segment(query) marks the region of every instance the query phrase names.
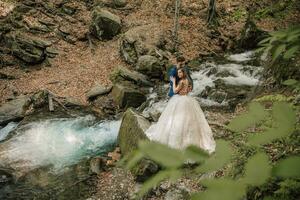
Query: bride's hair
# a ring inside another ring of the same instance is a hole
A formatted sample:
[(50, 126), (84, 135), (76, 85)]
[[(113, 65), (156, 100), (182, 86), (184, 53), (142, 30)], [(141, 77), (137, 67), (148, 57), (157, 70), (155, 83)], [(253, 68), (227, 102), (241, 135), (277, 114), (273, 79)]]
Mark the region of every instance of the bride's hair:
[(184, 78), (186, 78), (188, 80), (189, 84), (190, 85), (192, 90), (193, 90), (193, 81), (191, 77), (190, 73), (187, 69), (186, 67), (181, 67), (177, 70), (179, 71), (179, 70), (183, 72), (184, 76)]

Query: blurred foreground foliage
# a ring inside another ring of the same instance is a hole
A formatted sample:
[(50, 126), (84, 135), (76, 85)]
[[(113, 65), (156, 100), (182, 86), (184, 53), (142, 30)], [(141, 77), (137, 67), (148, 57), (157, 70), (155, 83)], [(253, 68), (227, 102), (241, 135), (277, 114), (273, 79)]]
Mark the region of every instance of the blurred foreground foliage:
[[(281, 101), (273, 101), (271, 107), (264, 106), (264, 102), (272, 99), (269, 95), (269, 98), (261, 98), (250, 103), (247, 112), (242, 114), (231, 120), (227, 127), (227, 131), (230, 132), (229, 137), (217, 140), (216, 151), (211, 155), (195, 146), (190, 146), (182, 151), (155, 142), (143, 141), (139, 143), (139, 148), (129, 156), (121, 160), (121, 164), (128, 169), (132, 169), (144, 158), (150, 159), (159, 164), (162, 168), (159, 172), (151, 177), (144, 183), (137, 196), (141, 197), (165, 180), (169, 180), (173, 182), (186, 175), (212, 174), (217, 171), (224, 171), (223, 177), (212, 176), (206, 176), (198, 182), (207, 189), (192, 194), (190, 199), (209, 200), (218, 200), (261, 199), (296, 199), (299, 197), (300, 179), (300, 164), (299, 147), (300, 143), (299, 128), (297, 120), (297, 109), (299, 112), (299, 107), (292, 106), (285, 98)], [(187, 167), (190, 163), (194, 167)]]

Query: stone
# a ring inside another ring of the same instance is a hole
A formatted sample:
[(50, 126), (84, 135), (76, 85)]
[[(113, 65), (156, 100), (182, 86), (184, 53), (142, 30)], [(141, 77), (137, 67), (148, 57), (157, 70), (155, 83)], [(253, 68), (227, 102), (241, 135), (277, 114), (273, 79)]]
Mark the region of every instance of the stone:
[(118, 145), (119, 145), (122, 156), (126, 156), (138, 147), (138, 142), (142, 140), (148, 140), (148, 138), (145, 134), (145, 132), (150, 126), (150, 122), (142, 116), (132, 109), (130, 108), (124, 113), (118, 136)]
[(99, 174), (103, 171), (105, 170), (106, 166), (106, 160), (100, 157), (94, 157), (96, 158), (92, 158), (90, 161), (90, 173), (93, 174)]
[(29, 106), (31, 101), (29, 97), (25, 96), (20, 96), (15, 99), (7, 102), (0, 106), (0, 125), (4, 125), (12, 121), (14, 121), (22, 119), (24, 117), (26, 110)]
[(260, 30), (252, 20), (248, 18), (242, 31), (241, 36), (237, 42), (238, 42), (237, 46), (245, 51), (246, 50), (250, 50), (256, 48), (259, 42), (268, 35), (268, 33), (262, 30)]
[(115, 102), (121, 109), (126, 108), (132, 107), (136, 108), (140, 106), (140, 105), (147, 100), (146, 96), (132, 85), (130, 84), (123, 85), (119, 84), (115, 84), (113, 87), (112, 91), (112, 95)]
[(86, 94), (86, 96), (88, 100), (92, 100), (99, 96), (105, 95), (109, 93), (112, 89), (112, 85), (107, 86), (103, 86), (103, 85), (98, 84), (96, 85), (89, 90)]
[(113, 6), (118, 7), (125, 7), (127, 4), (127, 0), (112, 0)]
[(165, 45), (165, 39), (163, 32), (158, 24), (152, 24), (148, 25), (145, 25), (136, 27), (129, 30), (120, 38), (120, 52), (122, 57), (125, 61), (126, 62), (133, 65), (136, 64), (140, 56), (145, 55), (157, 55), (157, 49), (163, 49)]
[(125, 81), (129, 81), (139, 86), (153, 86), (153, 82), (152, 84), (148, 79), (148, 77), (138, 72), (130, 70), (124, 67), (120, 66), (119, 65), (110, 75), (110, 80), (114, 83), (119, 83)]
[(122, 25), (121, 24), (121, 20), (118, 16), (113, 14), (106, 10), (105, 10), (98, 6), (94, 10), (92, 14), (91, 32), (92, 32), (94, 36), (96, 36), (99, 40), (110, 39), (117, 35), (121, 32)]
[(43, 62), (46, 58), (46, 48), (52, 45), (51, 44), (51, 43), (47, 41), (39, 39), (40, 38), (31, 38), (26, 36), (18, 35), (13, 35), (9, 34), (5, 39), (7, 47), (11, 48), (12, 52), (14, 56), (29, 64), (37, 64)]
[(161, 61), (157, 58), (153, 56), (149, 55), (144, 55), (139, 58), (136, 66), (136, 70), (141, 73), (147, 75), (152, 78), (163, 78), (164, 64), (160, 62)]
[(81, 102), (80, 101), (80, 100), (74, 97), (66, 97), (63, 104), (65, 105), (63, 106), (70, 107), (82, 107), (85, 105)]
[(185, 187), (181, 187), (183, 186), (179, 187), (173, 188), (166, 193), (164, 200), (181, 200), (190, 199), (189, 190)]

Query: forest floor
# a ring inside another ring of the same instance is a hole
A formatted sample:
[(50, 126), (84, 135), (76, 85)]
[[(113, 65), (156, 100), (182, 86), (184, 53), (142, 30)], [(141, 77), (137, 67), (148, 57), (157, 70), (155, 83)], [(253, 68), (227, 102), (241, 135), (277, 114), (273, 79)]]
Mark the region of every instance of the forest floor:
[[(74, 45), (58, 39), (52, 46), (59, 51), (59, 55), (54, 58), (50, 59), (48, 64), (44, 63), (36, 66), (22, 66), (16, 65), (8, 67), (0, 68), (0, 73), (12, 75), (16, 78), (12, 80), (0, 79), (0, 103), (5, 102), (8, 98), (22, 94), (32, 93), (42, 89), (47, 89), (60, 96), (78, 98), (81, 102), (86, 103), (85, 92), (89, 90), (92, 86), (98, 83), (105, 85), (110, 84), (109, 75), (113, 69), (119, 65), (128, 66), (122, 60), (119, 53), (119, 45), (118, 40), (120, 36), (116, 36), (113, 40), (104, 42), (98, 41), (94, 41), (96, 51), (92, 52), (88, 41), (77, 41)], [(286, 27), (290, 24), (297, 23), (300, 18), (300, 14), (293, 9), (285, 7), (278, 1), (275, 2), (270, 0), (246, 2), (241, 0), (233, 1), (228, 0), (217, 3), (217, 7), (219, 22), (219, 27), (212, 29), (208, 28), (206, 22), (208, 0), (184, 0), (182, 6), (180, 20), (179, 41), (180, 39), (179, 51), (188, 59), (192, 59), (201, 55), (212, 53), (221, 53), (232, 50), (234, 43), (238, 38), (247, 18), (247, 14), (246, 10), (249, 8), (256, 9), (255, 20), (259, 28), (268, 31)], [(134, 27), (149, 24), (157, 24), (164, 32), (169, 40), (173, 29), (174, 1), (168, 0), (155, 0), (151, 1), (135, 0), (128, 0), (128, 5), (122, 10), (107, 8), (112, 12), (118, 15), (122, 18), (123, 28), (122, 33)], [(76, 27), (71, 23), (65, 25), (67, 29), (77, 28), (88, 29), (91, 11), (87, 9), (83, 1), (75, 1), (70, 1), (80, 9), (80, 13), (72, 17), (84, 22), (85, 26)], [(8, 1), (2, 0), (0, 3), (0, 16), (6, 16), (14, 6), (14, 1)], [(41, 12), (35, 15), (28, 14), (24, 19), (33, 23), (37, 19), (47, 17)], [(50, 34), (44, 39), (53, 38)], [(292, 10), (286, 13), (286, 9)]]

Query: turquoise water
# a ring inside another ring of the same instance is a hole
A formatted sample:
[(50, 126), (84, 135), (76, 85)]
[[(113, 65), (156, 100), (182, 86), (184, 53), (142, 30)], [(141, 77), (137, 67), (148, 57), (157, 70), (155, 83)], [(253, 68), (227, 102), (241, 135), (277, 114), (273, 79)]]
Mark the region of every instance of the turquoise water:
[(66, 167), (74, 164), (84, 158), (98, 155), (106, 151), (108, 147), (110, 147), (115, 144), (117, 137), (121, 121), (103, 121), (99, 123), (95, 123), (95, 118), (91, 116), (87, 116), (71, 119), (54, 119), (36, 122), (28, 124), (17, 130), (17, 135), (3, 144), (4, 148), (0, 153), (0, 164), (17, 170), (32, 169), (44, 166), (51, 166), (53, 172), (58, 172), (62, 170)]

